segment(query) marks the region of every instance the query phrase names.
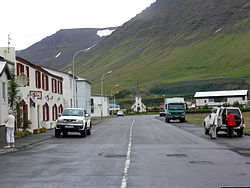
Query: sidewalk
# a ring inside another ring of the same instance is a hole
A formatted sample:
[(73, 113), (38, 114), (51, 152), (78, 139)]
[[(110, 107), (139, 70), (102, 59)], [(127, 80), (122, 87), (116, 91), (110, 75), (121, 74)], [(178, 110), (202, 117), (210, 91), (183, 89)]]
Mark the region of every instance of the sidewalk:
[(0, 155), (6, 153), (15, 151), (19, 150), (24, 149), (31, 146), (47, 140), (51, 139), (55, 137), (54, 134), (54, 129), (50, 129), (52, 130), (48, 130), (47, 133), (33, 134), (30, 135), (22, 138), (15, 139), (15, 148), (5, 149), (4, 150), (2, 146), (0, 149)]
[[(52, 130), (49, 130), (45, 133), (36, 134), (32, 134), (28, 136), (16, 139), (15, 142), (15, 148), (5, 149), (3, 149), (4, 145), (2, 144), (0, 144), (0, 155), (6, 153), (21, 150), (32, 146), (33, 145), (40, 143), (44, 141), (49, 140), (53, 138), (55, 138), (55, 129), (50, 129)], [(96, 125), (105, 120), (103, 119), (94, 119), (96, 120), (92, 120), (92, 126)]]

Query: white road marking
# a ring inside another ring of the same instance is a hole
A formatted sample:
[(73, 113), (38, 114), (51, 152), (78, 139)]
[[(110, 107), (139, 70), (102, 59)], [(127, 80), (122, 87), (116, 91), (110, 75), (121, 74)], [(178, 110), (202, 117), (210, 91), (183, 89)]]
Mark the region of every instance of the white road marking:
[(133, 126), (135, 121), (133, 119), (133, 121), (130, 127), (129, 142), (128, 146), (127, 157), (125, 165), (123, 178), (122, 181), (121, 188), (127, 188), (128, 172), (128, 170), (130, 166), (130, 158), (131, 154), (132, 142), (132, 134)]

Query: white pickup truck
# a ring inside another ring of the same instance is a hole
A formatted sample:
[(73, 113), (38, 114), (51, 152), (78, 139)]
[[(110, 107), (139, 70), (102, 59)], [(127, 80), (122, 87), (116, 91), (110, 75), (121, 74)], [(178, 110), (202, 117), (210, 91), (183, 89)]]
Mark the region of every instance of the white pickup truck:
[(91, 134), (91, 131), (92, 127), (90, 115), (84, 109), (80, 108), (67, 108), (67, 110), (66, 108), (58, 119), (57, 118), (55, 132), (55, 136), (58, 137), (63, 133), (63, 136), (65, 136), (69, 133), (67, 132), (78, 132), (80, 133), (82, 137), (84, 137)]
[[(240, 109), (236, 107), (219, 107), (216, 111), (214, 119), (214, 123), (217, 127), (217, 132), (222, 131), (227, 131), (227, 125), (226, 118), (229, 112), (234, 115), (236, 123), (236, 126), (234, 127), (234, 131), (238, 134), (236, 135), (240, 137), (243, 135), (243, 131), (245, 127), (245, 124), (243, 115)], [(209, 114), (205, 117), (204, 122), (204, 128), (205, 134), (209, 134), (211, 121), (212, 118), (211, 114)]]

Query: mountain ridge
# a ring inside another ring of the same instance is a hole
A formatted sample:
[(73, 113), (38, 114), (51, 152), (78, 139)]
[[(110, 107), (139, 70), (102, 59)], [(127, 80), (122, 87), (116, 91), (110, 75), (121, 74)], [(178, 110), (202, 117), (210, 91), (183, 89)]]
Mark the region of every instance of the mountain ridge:
[[(155, 93), (151, 92), (156, 84), (165, 87), (172, 84), (186, 81), (224, 78), (229, 80), (225, 85), (230, 85), (230, 81), (234, 79), (242, 78), (246, 80), (247, 86), (243, 83), (233, 88), (247, 87), (249, 90), (250, 70), (250, 31), (250, 4), (248, 0), (157, 0), (155, 3), (118, 28), (110, 35), (102, 39), (91, 49), (85, 53), (79, 55), (75, 60), (75, 64), (76, 74), (91, 81), (93, 92), (98, 92), (100, 89), (100, 79), (103, 74), (111, 70), (114, 71), (110, 74), (105, 76), (106, 92), (107, 94), (113, 85), (119, 84), (119, 91), (129, 91), (136, 86), (138, 80), (141, 88), (146, 96), (160, 95), (159, 92)], [(65, 71), (71, 70), (71, 61), (69, 60), (62, 69)], [(217, 89), (224, 89), (222, 85), (220, 88), (213, 87)], [(161, 93), (165, 92), (163, 87)]]

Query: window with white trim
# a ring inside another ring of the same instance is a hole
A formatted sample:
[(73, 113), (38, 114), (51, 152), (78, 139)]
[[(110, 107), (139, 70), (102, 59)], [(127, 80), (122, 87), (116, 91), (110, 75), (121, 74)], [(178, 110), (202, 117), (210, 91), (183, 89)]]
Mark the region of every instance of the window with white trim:
[(42, 88), (46, 91), (50, 90), (49, 89), (49, 85), (47, 84), (49, 84), (48, 81), (48, 76), (44, 74), (42, 74)]
[(57, 106), (55, 103), (54, 106), (52, 108), (53, 117), (53, 121), (57, 120), (58, 116), (57, 110)]
[(5, 102), (7, 101), (6, 92), (6, 83), (4, 82), (2, 82), (2, 101)]
[(43, 121), (49, 121), (49, 107), (47, 103), (43, 105)]
[(60, 81), (58, 81), (58, 92), (59, 94), (63, 94), (62, 86), (62, 82)]
[(53, 93), (57, 93), (57, 80), (56, 79), (52, 79), (52, 91)]
[(38, 70), (37, 72), (36, 70), (35, 75), (36, 79), (35, 77), (36, 82), (36, 86), (37, 88), (41, 88), (41, 74)]

